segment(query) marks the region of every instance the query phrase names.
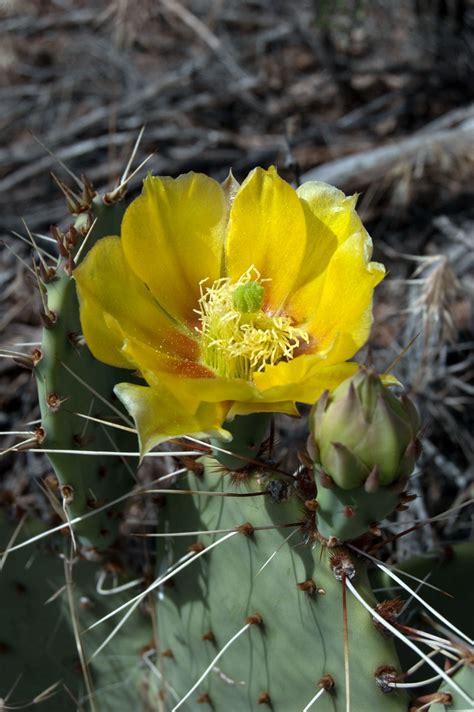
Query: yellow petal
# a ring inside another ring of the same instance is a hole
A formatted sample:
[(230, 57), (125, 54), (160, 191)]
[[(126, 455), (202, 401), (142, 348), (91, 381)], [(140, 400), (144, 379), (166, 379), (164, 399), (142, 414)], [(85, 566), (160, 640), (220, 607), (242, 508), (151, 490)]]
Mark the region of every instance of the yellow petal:
[(278, 176), (275, 169), (271, 167), (268, 171), (258, 168), (251, 172), (238, 191), (231, 209), (229, 227), (226, 245), (226, 262), (228, 274), (233, 281), (237, 281), (252, 265), (260, 272), (262, 277), (271, 281), (265, 284), (265, 297), (264, 308), (273, 313), (277, 312), (285, 302), (292, 289), (300, 267), (305, 248), (306, 238), (306, 227), (302, 205), (292, 187)]
[[(307, 245), (299, 280), (288, 308), (289, 312), (297, 322), (311, 322), (311, 315), (321, 309), (319, 304), (328, 278), (327, 270), (334, 255), (338, 248), (355, 235), (360, 235), (356, 240), (359, 245), (359, 253), (363, 252), (367, 263), (370, 259), (372, 247), (371, 240), (355, 210), (357, 196), (346, 196), (341, 190), (322, 182), (309, 181), (298, 188), (297, 192), (303, 206), (307, 225)], [(354, 346), (350, 350), (347, 343), (347, 358), (353, 355), (358, 347)], [(370, 323), (370, 314), (365, 316), (366, 324)], [(342, 277), (335, 283), (339, 285), (343, 281)], [(312, 346), (320, 348), (317, 343)], [(324, 348), (328, 347), (327, 339)]]
[(159, 350), (177, 357), (193, 360), (197, 356), (198, 344), (185, 333), (179, 331), (176, 324), (159, 308), (146, 287), (135, 275), (126, 262), (123, 252), (120, 239), (116, 237), (105, 237), (97, 243), (74, 272), (81, 305), (81, 321), (84, 335), (89, 346), (96, 357), (114, 366), (125, 366), (125, 360), (129, 361), (120, 350), (123, 344), (121, 334), (127, 334), (140, 341), (152, 345)]
[(346, 196), (341, 190), (322, 182), (310, 181), (298, 187), (297, 192), (304, 210), (307, 229), (307, 238), (305, 254), (299, 275), (298, 286), (311, 282), (324, 272), (333, 253), (350, 235), (363, 229), (360, 219), (355, 210), (356, 196)]
[(369, 262), (372, 246), (367, 234), (363, 231), (352, 235), (338, 248), (328, 265), (324, 287), (316, 309), (315, 317), (308, 326), (309, 330), (318, 340), (319, 344), (318, 348), (324, 348), (333, 339), (335, 334), (340, 334), (335, 350), (330, 354), (333, 361), (349, 359), (367, 340), (372, 322), (372, 306), (373, 289), (383, 279), (385, 272), (383, 265), (375, 262)]
[(140, 455), (142, 456), (154, 447), (170, 438), (191, 435), (198, 437), (217, 436), (229, 440), (229, 433), (222, 428), (229, 406), (224, 403), (202, 403), (196, 402), (194, 410), (190, 411), (176, 398), (174, 393), (162, 386), (158, 389), (125, 383), (116, 385), (114, 391), (134, 420), (139, 435)]
[[(362, 226), (361, 221), (355, 210), (358, 195), (347, 196), (340, 190), (326, 183), (317, 181), (308, 181), (297, 188), (297, 195), (305, 204), (319, 225), (323, 225), (335, 235), (338, 245), (353, 233), (360, 230)], [(318, 235), (308, 236), (308, 239), (318, 239)]]
[(260, 399), (258, 391), (254, 384), (243, 379), (217, 377), (209, 379), (201, 378), (183, 379), (173, 376), (174, 377), (167, 377), (166, 383), (168, 387), (171, 387), (171, 378), (173, 379), (174, 388), (184, 402), (188, 402), (197, 397), (202, 401), (211, 402), (226, 401), (229, 405), (233, 401), (252, 401)]
[(124, 334), (122, 344), (122, 355), (138, 368), (145, 379), (150, 385), (156, 385), (162, 382), (165, 374), (176, 374), (179, 383), (183, 378), (194, 379), (200, 378), (206, 380), (214, 378), (214, 373), (196, 361), (174, 356), (151, 344), (147, 344)]
[(222, 187), (214, 180), (202, 174), (189, 173), (176, 179), (164, 177), (149, 177), (145, 179), (143, 192), (126, 210), (122, 225), (122, 238), (126, 258), (137, 275), (145, 282), (160, 305), (176, 319), (193, 326), (197, 318), (194, 312), (200, 296), (199, 282), (207, 278), (210, 284), (221, 276), (223, 245), (227, 215), (227, 201)]
[(255, 413), (281, 413), (292, 416), (300, 416), (299, 412), (294, 402), (289, 401), (273, 402), (267, 402), (263, 401), (241, 402), (234, 402), (227, 415), (228, 421), (238, 415), (247, 415)]
[(164, 387), (175, 395), (184, 406), (192, 410), (195, 406), (196, 401), (209, 402), (256, 401), (260, 399), (260, 394), (253, 383), (243, 379), (221, 377), (200, 364), (180, 361), (166, 363), (155, 350), (142, 343), (129, 338), (123, 346), (123, 354), (138, 367), (142, 375), (149, 385), (156, 388)]
[(325, 361), (320, 359), (317, 354), (299, 356), (292, 361), (279, 363), (275, 366), (268, 366), (264, 372), (254, 374), (255, 383), (261, 394), (262, 400), (268, 402), (289, 401), (313, 404), (326, 389), (333, 390), (337, 385), (357, 371), (359, 365), (353, 362), (349, 362), (332, 365), (326, 365)]
[(380, 263), (369, 262), (372, 249), (372, 242), (364, 229), (346, 238), (336, 249), (323, 272), (312, 281), (300, 288), (291, 299), (288, 306), (288, 311), (298, 323), (303, 325), (310, 332), (313, 351), (325, 351), (337, 341), (330, 354), (328, 363), (334, 363), (351, 358), (367, 340), (372, 322), (372, 297), (374, 287), (383, 279), (385, 272), (384, 268)]
[(115, 329), (106, 321), (104, 313), (95, 300), (90, 298), (82, 292), (80, 315), (82, 330), (89, 348), (95, 357), (99, 360), (116, 367), (129, 369), (133, 367), (128, 358), (122, 352), (122, 342), (123, 344), (122, 332)]

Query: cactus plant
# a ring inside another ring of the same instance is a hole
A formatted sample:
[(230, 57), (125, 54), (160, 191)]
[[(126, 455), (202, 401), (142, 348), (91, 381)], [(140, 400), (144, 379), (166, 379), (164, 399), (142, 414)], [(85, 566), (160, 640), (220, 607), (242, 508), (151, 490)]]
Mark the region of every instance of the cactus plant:
[[(60, 499), (79, 541), (77, 557), (94, 554), (94, 561), (72, 561), (61, 539), (54, 545), (64, 558), (70, 622), (61, 626), (61, 645), (67, 665), (14, 657), (27, 642), (7, 626), (3, 637), (9, 677), (0, 690), (6, 696), (16, 670), (32, 672), (23, 695), (33, 699), (40, 680), (49, 686), (62, 679), (83, 710), (156, 709), (163, 712), (209, 709), (219, 712), (268, 709), (274, 712), (372, 710), (404, 712), (432, 689), (411, 691), (403, 682), (407, 665), (389, 633), (399, 636), (436, 671), (434, 705), (445, 702), (447, 686), (458, 709), (470, 699), (471, 671), (467, 664), (455, 675), (458, 685), (412, 641), (397, 620), (402, 605), (397, 597), (377, 603), (367, 574), (379, 521), (411, 500), (404, 488), (417, 456), (418, 415), (408, 399), (398, 399), (376, 376), (347, 361), (369, 335), (371, 291), (383, 275), (383, 268), (370, 260), (370, 240), (355, 212), (353, 199), (324, 184), (305, 185), (296, 193), (271, 170), (253, 172), (241, 188), (230, 177), (222, 188), (214, 181), (191, 174), (176, 180), (147, 178), (144, 194), (126, 209), (120, 190), (101, 198), (85, 183), (83, 201), (70, 200), (77, 223), (66, 235), (56, 231), (62, 267), (45, 275), (44, 337), (34, 363), (42, 414), (41, 443), (49, 455), (60, 483)], [(127, 416), (112, 394), (116, 394), (134, 420), (142, 455), (171, 436), (210, 436), (210, 443), (198, 443), (208, 456), (186, 460), (187, 471), (159, 503), (155, 579), (141, 561), (140, 593), (127, 593), (134, 572), (128, 564), (118, 580), (127, 587), (107, 597), (97, 584), (103, 566), (115, 565), (111, 548), (120, 525), (120, 508), (101, 508), (130, 491), (136, 462), (132, 456), (106, 457), (105, 452), (135, 452), (138, 440), (133, 428), (104, 429)], [(309, 454), (295, 473), (285, 471), (266, 440), (273, 412), (297, 414), (296, 402), (315, 403), (310, 419)], [(24, 556), (12, 550), (1, 581), (13, 610), (12, 580), (31, 590)], [(294, 237), (294, 254), (285, 246), (285, 254), (296, 273), (275, 259), (272, 240), (275, 233), (282, 246), (295, 225), (308, 237), (305, 252)], [(58, 561), (40, 547), (35, 556), (61, 601)], [(331, 309), (352, 279), (360, 287), (340, 322)], [(261, 227), (254, 265), (245, 251), (256, 222)], [(77, 645), (81, 647), (83, 678), (75, 678), (69, 662)], [(67, 705), (63, 691), (43, 702), (53, 711)], [(43, 638), (52, 622), (38, 616), (34, 636)], [(202, 265), (186, 252), (188, 239), (202, 249)], [(225, 227), (229, 244), (224, 260), (219, 247)], [(158, 235), (163, 251), (156, 257), (152, 248)], [(46, 598), (43, 586), (38, 585), (35, 600)], [(180, 274), (184, 285), (166, 279)], [(139, 603), (149, 606), (144, 618)]]
[[(464, 691), (465, 696), (444, 681), (437, 687), (419, 698), (419, 704), (431, 702), (430, 712), (443, 712), (450, 710), (465, 710), (467, 705), (466, 696), (472, 698), (474, 693), (474, 674), (472, 654), (472, 637), (474, 633), (474, 622), (469, 612), (472, 605), (472, 589), (469, 573), (472, 569), (474, 561), (474, 545), (470, 541), (456, 544), (423, 557), (417, 556), (399, 564), (400, 570), (421, 580), (428, 579), (431, 587), (423, 589), (423, 600), (442, 617), (442, 629), (431, 632), (443, 633), (452, 647), (453, 656), (446, 660), (448, 671), (451, 667), (454, 672), (451, 679)], [(396, 597), (399, 593), (396, 584), (385, 571), (379, 569), (371, 574), (372, 585), (386, 596)], [(423, 616), (423, 607), (414, 597), (404, 616), (407, 624), (419, 629), (424, 627)], [(406, 670), (416, 663), (416, 657), (401, 646), (399, 650), (402, 665)], [(415, 680), (424, 678), (418, 673), (413, 676)], [(462, 632), (462, 637), (456, 632), (456, 628)], [(457, 668), (453, 667), (458, 657)], [(447, 626), (447, 620), (454, 629)]]
[[(454, 712), (466, 709), (466, 701), (465, 697), (448, 685), (444, 683), (433, 697), (433, 703), (430, 707), (430, 712)], [(452, 678), (464, 691), (469, 697), (474, 698), (474, 672), (472, 663), (468, 663), (461, 668)]]
[[(332, 475), (349, 478), (348, 487), (357, 524), (350, 529), (340, 524), (349, 519), (339, 498), (329, 502), (310, 469), (292, 476), (266, 466), (263, 447), (254, 455), (263, 462), (261, 468), (244, 467), (222, 474), (230, 456), (215, 449), (216, 460), (205, 459), (184, 485), (195, 492), (195, 502), (177, 510), (170, 504), (162, 513), (163, 526), (172, 541), (160, 546), (160, 560), (168, 554), (179, 560), (187, 549), (181, 538), (173, 541), (172, 532), (184, 529), (201, 532), (197, 547), (218, 541), (215, 532), (229, 532), (232, 539), (216, 546), (185, 576), (176, 577), (172, 589), (164, 589), (157, 608), (164, 644), (170, 652), (167, 662), (168, 679), (182, 701), (170, 706), (174, 711), (186, 704), (190, 710), (203, 699), (214, 709), (258, 709), (263, 703), (275, 710), (306, 709), (311, 700), (309, 678), (321, 685), (317, 708), (324, 710), (368, 709), (407, 710), (406, 692), (391, 685), (403, 677), (394, 644), (362, 605), (344, 589), (349, 580), (370, 608), (377, 605), (367, 580), (366, 563), (343, 544), (369, 531), (373, 517), (389, 515), (400, 501), (400, 489), (385, 497), (381, 512), (378, 493), (364, 491), (363, 508), (359, 491), (350, 478), (357, 474), (357, 462), (342, 469), (337, 459)], [(415, 457), (401, 472), (400, 459), (416, 435), (419, 426), (414, 408), (400, 403), (374, 375), (360, 372), (337, 388), (333, 397), (336, 405), (342, 401), (343, 411), (328, 410), (334, 429), (313, 415), (313, 452), (319, 473), (322, 463), (332, 466), (325, 456), (325, 438), (331, 442), (335, 432), (349, 446), (347, 432), (357, 446), (363, 437), (387, 436), (394, 449), (391, 473), (383, 472), (389, 483), (412, 472)], [(251, 433), (238, 422), (231, 425), (238, 432), (237, 449), (241, 452), (245, 441), (255, 446), (256, 422)], [(259, 632), (243, 630), (242, 640), (235, 640), (227, 651), (225, 644), (257, 611)], [(199, 495), (199, 490), (237, 496), (206, 499)], [(386, 424), (373, 416), (383, 398)], [(376, 463), (360, 465), (366, 480)], [(359, 656), (355, 638), (364, 639), (364, 657)], [(247, 496), (239, 497), (231, 483), (239, 482)], [(365, 421), (357, 421), (355, 409), (364, 409)], [(401, 433), (391, 433), (388, 427), (395, 421)], [(319, 411), (327, 405), (327, 393), (319, 404)], [(377, 457), (376, 449), (365, 446), (371, 457)], [(352, 412), (347, 413), (347, 393), (351, 399)], [(197, 682), (189, 685), (189, 670)], [(367, 433), (375, 422), (376, 434)], [(390, 454), (379, 448), (386, 461)], [(324, 690), (329, 675), (331, 689)]]
[[(329, 550), (317, 541), (309, 524), (315, 513), (304, 509), (300, 497), (309, 483), (304, 480), (290, 499), (274, 502), (270, 493), (272, 480), (259, 473), (248, 472), (245, 479), (245, 492), (253, 497), (203, 497), (198, 491), (229, 492), (229, 475), (224, 475), (215, 460), (207, 459), (202, 464), (202, 473), (190, 473), (184, 485), (197, 493), (177, 509), (168, 501), (162, 513), (163, 526), (170, 531), (202, 531), (198, 537), (168, 539), (159, 548), (162, 560), (180, 560), (191, 544), (205, 547), (229, 535), (213, 531), (235, 532), (189, 567), (188, 573), (175, 576), (172, 588), (163, 588), (157, 607), (162, 646), (170, 651), (164, 663), (169, 687), (182, 699), (210, 664), (211, 668), (183, 706), (182, 710), (199, 710), (198, 702), (204, 700), (214, 710), (304, 710), (318, 690), (328, 687), (314, 708), (320, 710), (346, 710), (346, 693), (354, 709), (407, 710), (406, 693), (385, 694), (382, 671), (400, 674), (398, 659), (392, 641), (378, 630), (368, 612), (347, 594), (348, 656), (344, 656), (344, 597), (340, 571), (346, 569), (363, 597), (375, 606), (364, 564), (343, 547)], [(215, 664), (211, 663), (228, 642), (248, 621), (254, 623), (229, 648)], [(167, 696), (169, 708), (174, 710), (176, 701), (169, 690)], [(364, 656), (360, 655), (359, 643), (364, 639)], [(346, 689), (346, 664), (350, 689)]]
[[(82, 712), (91, 709), (106, 712), (130, 710), (139, 701), (154, 700), (154, 683), (142, 658), (150, 642), (151, 632), (150, 618), (144, 610), (135, 611), (131, 620), (131, 629), (114, 637), (114, 651), (98, 657), (91, 666), (91, 683), (94, 696), (90, 701), (84, 682), (78, 650), (78, 636), (86, 661), (112, 628), (111, 623), (105, 630), (85, 632), (91, 624), (127, 598), (127, 592), (113, 596), (101, 595), (97, 586), (97, 575), (103, 570), (97, 562), (83, 560), (74, 563), (74, 582), (69, 591), (65, 592), (65, 566), (69, 565), (68, 539), (37, 543), (31, 548), (12, 553), (5, 561), (0, 575), (0, 596), (4, 610), (9, 614), (3, 616), (0, 638), (1, 671), (0, 678), (0, 696), (6, 705), (29, 704), (35, 699), (39, 709), (55, 712), (76, 709)], [(9, 541), (15, 527), (0, 511), (0, 539), (2, 543)], [(23, 536), (34, 536), (44, 531), (44, 525), (32, 521), (23, 532)], [(66, 592), (70, 594), (75, 616), (69, 607)], [(118, 582), (123, 584), (124, 576), (117, 573)], [(74, 631), (73, 618), (77, 618), (78, 630)]]
[[(59, 267), (44, 274), (44, 300), (45, 310), (42, 316), (44, 327), (41, 349), (35, 350), (33, 371), (37, 381), (42, 421), (38, 434), (43, 449), (47, 450), (59, 482), (63, 503), (71, 518), (79, 517), (130, 491), (138, 459), (130, 456), (112, 458), (92, 452), (134, 452), (137, 448), (135, 435), (125, 430), (114, 430), (112, 436), (109, 428), (95, 426), (80, 416), (121, 422), (120, 404), (109, 405), (113, 397), (113, 387), (121, 377), (121, 372), (97, 361), (92, 355), (82, 336), (76, 288), (71, 276), (72, 268), (100, 238), (118, 232), (125, 207), (123, 198), (111, 203), (93, 194), (90, 189), (84, 192), (88, 200), (72, 208), (80, 211), (74, 224), (65, 235), (55, 228), (61, 259)], [(86, 545), (102, 550), (116, 539), (121, 518), (119, 506), (77, 523), (75, 530)], [(71, 456), (70, 450), (77, 452), (77, 457)]]

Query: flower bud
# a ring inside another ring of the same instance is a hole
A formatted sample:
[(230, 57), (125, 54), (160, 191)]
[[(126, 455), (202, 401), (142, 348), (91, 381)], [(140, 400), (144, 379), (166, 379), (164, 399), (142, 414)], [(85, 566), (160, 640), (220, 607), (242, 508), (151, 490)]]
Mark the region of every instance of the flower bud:
[(364, 485), (367, 492), (374, 493), (380, 487), (387, 486), (409, 476), (413, 470), (418, 450), (417, 434), (420, 426), (418, 414), (414, 405), (406, 396), (398, 398), (382, 382), (378, 375), (361, 367), (353, 377), (345, 381), (331, 394), (325, 392), (313, 409), (310, 420), (313, 439), (315, 458), (323, 471), (336, 485), (344, 490), (359, 488)]

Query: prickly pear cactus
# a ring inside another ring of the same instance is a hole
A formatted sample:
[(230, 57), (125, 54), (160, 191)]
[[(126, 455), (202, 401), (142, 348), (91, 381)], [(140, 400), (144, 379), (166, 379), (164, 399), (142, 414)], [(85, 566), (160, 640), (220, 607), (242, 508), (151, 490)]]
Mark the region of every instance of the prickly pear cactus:
[[(207, 458), (183, 485), (197, 493), (176, 508), (171, 497), (162, 512), (163, 526), (170, 536), (159, 547), (162, 561), (168, 566), (184, 557), (190, 550), (201, 554), (199, 560), (163, 587), (157, 607), (167, 685), (166, 696), (169, 709), (200, 710), (205, 701), (213, 710), (304, 710), (318, 691), (322, 692), (315, 710), (345, 710), (348, 693), (354, 710), (406, 711), (408, 705), (403, 691), (387, 694), (383, 676), (401, 672), (392, 641), (375, 626), (371, 616), (345, 589), (344, 576), (348, 576), (369, 605), (375, 605), (364, 565), (341, 546), (330, 550), (319, 543), (314, 526), (314, 510), (303, 505), (315, 489), (310, 477), (291, 482), (250, 471), (239, 474), (240, 488), (231, 487), (232, 475), (224, 475), (218, 462)], [(209, 672), (182, 705), (177, 705), (209, 666)], [(171, 532), (185, 530), (203, 533), (173, 539)], [(224, 650), (240, 629), (241, 634)]]
[[(448, 695), (444, 687), (434, 696), (425, 698), (426, 683), (411, 675), (407, 684), (403, 668), (390, 629), (411, 645), (411, 637), (425, 634), (405, 626), (394, 628), (403, 607), (398, 591), (377, 603), (367, 576), (367, 558), (363, 555), (364, 539), (355, 540), (363, 534), (369, 545), (376, 534), (374, 523), (411, 499), (402, 489), (415, 464), (415, 454), (407, 459), (418, 432), (418, 417), (410, 402), (394, 397), (372, 373), (361, 372), (334, 394), (334, 403), (342, 402), (364, 413), (364, 421), (327, 413), (339, 423), (337, 432), (349, 454), (345, 461), (325, 459), (324, 448), (334, 441), (334, 431), (318, 422), (313, 430), (312, 450), (318, 475), (326, 464), (332, 483), (351, 498), (346, 502), (321, 496), (321, 482), (309, 468), (291, 476), (265, 465), (265, 451), (258, 448), (257, 427), (242, 430), (234, 441), (236, 458), (249, 447), (253, 448), (252, 458), (263, 461), (261, 469), (251, 465), (235, 470), (228, 470), (229, 456), (216, 450), (217, 461), (208, 457), (197, 463), (181, 486), (191, 495), (178, 507), (170, 497), (161, 513), (162, 533), (158, 548), (163, 570), (172, 571), (164, 577), (157, 606), (164, 673), (163, 691), (169, 710), (199, 710), (204, 703), (214, 710), (305, 710), (379, 710), (407, 711), (412, 696), (414, 710), (427, 703), (459, 699)], [(363, 488), (363, 482), (372, 476), (378, 486)], [(460, 693), (465, 704), (471, 697), (467, 686)], [(441, 668), (435, 665), (434, 681), (439, 683)], [(354, 433), (367, 434), (366, 445)], [(386, 447), (374, 447), (383, 435)], [(360, 468), (361, 482), (351, 480)], [(378, 497), (379, 488), (388, 490), (384, 498)], [(355, 526), (347, 528), (345, 522), (355, 518)]]
[[(42, 448), (46, 450), (59, 481), (62, 500), (70, 519), (83, 516), (109, 503), (129, 491), (137, 464), (137, 458), (128, 456), (107, 456), (96, 453), (115, 451), (119, 453), (133, 453), (138, 449), (135, 435), (122, 429), (113, 429), (90, 420), (90, 418), (111, 421), (123, 426), (125, 416), (113, 393), (113, 386), (124, 376), (121, 371), (98, 361), (92, 356), (82, 336), (75, 282), (71, 277), (72, 268), (99, 238), (111, 234), (119, 234), (121, 219), (125, 208), (124, 201), (109, 203), (96, 196), (83, 206), (74, 226), (65, 234), (55, 229), (61, 260), (59, 267), (42, 275), (45, 283), (44, 291), (43, 336), (41, 349), (35, 351), (33, 371), (37, 381), (42, 420), (38, 435)], [(121, 507), (117, 505), (77, 523), (74, 529), (85, 545), (104, 550), (116, 538), (121, 519)]]
[[(430, 712), (453, 712), (466, 710), (466, 698), (460, 694), (450, 686), (444, 683), (433, 697), (433, 703), (430, 707)], [(474, 699), (474, 667), (472, 662), (463, 666), (452, 678), (466, 694)]]
[[(447, 712), (453, 710), (465, 710), (469, 708), (469, 698), (474, 698), (474, 651), (472, 637), (474, 633), (474, 620), (471, 614), (472, 604), (472, 587), (470, 574), (474, 563), (474, 544), (470, 542), (462, 542), (422, 557), (418, 556), (400, 563), (399, 570), (420, 580), (428, 580), (431, 587), (424, 587), (422, 593), (424, 601), (434, 610), (463, 634), (461, 635), (443, 623), (443, 628), (436, 631), (438, 635), (442, 632), (450, 649), (450, 657), (446, 657), (446, 670), (453, 670), (452, 678), (456, 688), (443, 681), (437, 690), (420, 696), (417, 702), (420, 706), (428, 703), (430, 712)], [(371, 574), (371, 582), (375, 589), (383, 592), (383, 597), (400, 595), (395, 583), (386, 572), (379, 570)], [(413, 597), (405, 615), (407, 624), (418, 629), (423, 629), (424, 607)], [(399, 652), (403, 668), (408, 669), (417, 662), (417, 657), (401, 645)], [(422, 680), (424, 674), (416, 673), (413, 679)]]
[[(469, 573), (474, 569), (474, 542), (468, 541), (458, 543), (423, 556), (416, 556), (398, 564), (398, 568), (410, 575), (422, 579), (427, 578), (432, 587), (425, 587), (423, 594), (424, 599), (433, 607), (471, 638), (474, 636), (474, 617), (466, 615), (472, 604), (472, 590)], [(380, 570), (372, 574), (373, 587), (385, 590), (387, 595), (397, 595), (396, 586), (386, 572)], [(413, 611), (411, 615), (412, 620), (416, 613), (418, 620), (422, 609), (413, 601), (412, 605)]]
[[(69, 196), (76, 223), (66, 234), (55, 230), (61, 260), (54, 269), (43, 269), (43, 343), (33, 356), (42, 416), (38, 439), (57, 473), (64, 512), (82, 546), (75, 548), (57, 540), (52, 550), (35, 549), (36, 575), (25, 555), (13, 551), (4, 568), (0, 592), (11, 610), (18, 608), (17, 598), (34, 591), (27, 620), (35, 620), (32, 640), (46, 639), (53, 620), (32, 613), (48, 597), (43, 586), (51, 587), (58, 626), (58, 652), (37, 662), (34, 650), (23, 656), (30, 630), (23, 629), (18, 637), (9, 620), (2, 633), (0, 652), (7, 657), (0, 693), (4, 698), (20, 673), (32, 684), (22, 686), (22, 697), (53, 711), (67, 709), (69, 700), (56, 682), (64, 683), (79, 709), (104, 712), (137, 709), (171, 712), (211, 709), (215, 712), (252, 712), (266, 708), (275, 712), (407, 712), (412, 697), (415, 710), (442, 705), (458, 709), (470, 699), (472, 650), (459, 659), (454, 688), (437, 663), (435, 679), (419, 683), (430, 699), (410, 692), (404, 676), (413, 674), (386, 629), (409, 640), (421, 632), (406, 625), (394, 628), (402, 605), (395, 591), (391, 600), (377, 603), (368, 575), (371, 546), (380, 533), (379, 522), (412, 501), (405, 487), (418, 455), (418, 414), (408, 399), (396, 397), (376, 374), (363, 370), (320, 399), (310, 415), (311, 435), (305, 465), (292, 475), (282, 471), (264, 443), (272, 413), (246, 414), (245, 397), (238, 415), (223, 423), (229, 404), (226, 396), (219, 411), (197, 431), (225, 435), (233, 439), (199, 444), (210, 456), (186, 461), (187, 472), (165, 496), (159, 512), (156, 578), (150, 587), (149, 548), (133, 581), (130, 563), (111, 559), (111, 544), (116, 540), (121, 519), (120, 503), (132, 489), (138, 438), (112, 392), (119, 381), (127, 388), (134, 377), (96, 359), (115, 362), (105, 343), (110, 336), (104, 315), (83, 298), (80, 317), (73, 270), (98, 238), (119, 234), (125, 204), (119, 189), (101, 199), (85, 181), (82, 200)], [(247, 281), (229, 291), (229, 278), (215, 282), (225, 304), (231, 295), (240, 326), (248, 318), (254, 331), (265, 289), (258, 281)], [(152, 379), (164, 426), (152, 442), (166, 440), (170, 407), (159, 369)], [(141, 386), (138, 413), (147, 409), (149, 387)], [(326, 198), (342, 200), (337, 190), (319, 186)], [(146, 200), (155, 194), (160, 181), (150, 180)], [(343, 207), (354, 219), (352, 199), (343, 199)], [(113, 571), (113, 589), (103, 586), (109, 571)], [(293, 396), (281, 410), (294, 413)], [(382, 267), (373, 266), (375, 282), (382, 276)], [(279, 359), (272, 352), (263, 367)], [(94, 357), (85, 344), (82, 328), (87, 335)], [(273, 168), (264, 180), (277, 181)], [(87, 552), (92, 561), (75, 560)], [(106, 262), (93, 276), (100, 279)], [(155, 408), (146, 417), (153, 425)], [(285, 357), (293, 358), (293, 344)]]
[[(128, 599), (127, 592), (104, 596), (97, 584), (97, 578), (101, 573), (106, 591), (114, 577), (95, 562), (86, 561), (74, 562), (73, 585), (65, 584), (65, 569), (68, 565), (67, 540), (60, 538), (38, 543), (9, 555), (3, 565), (0, 578), (0, 597), (3, 608), (9, 614), (3, 616), (0, 637), (0, 698), (14, 709), (19, 705), (33, 705), (46, 712), (64, 712), (68, 710), (112, 712), (122, 712), (156, 702), (153, 678), (144, 662), (151, 638), (151, 625), (149, 616), (144, 608), (136, 610), (130, 620), (130, 628), (114, 637), (113, 650), (106, 650), (88, 665), (89, 658), (114, 627), (114, 621), (108, 621), (99, 629), (86, 630), (91, 624)], [(14, 531), (14, 527), (0, 511), (0, 548), (4, 547)], [(90, 690), (85, 685), (78, 646), (82, 647), (90, 679)], [(30, 536), (41, 533), (45, 527), (36, 522), (26, 527), (23, 534)], [(125, 579), (115, 562), (115, 577), (119, 586)]]

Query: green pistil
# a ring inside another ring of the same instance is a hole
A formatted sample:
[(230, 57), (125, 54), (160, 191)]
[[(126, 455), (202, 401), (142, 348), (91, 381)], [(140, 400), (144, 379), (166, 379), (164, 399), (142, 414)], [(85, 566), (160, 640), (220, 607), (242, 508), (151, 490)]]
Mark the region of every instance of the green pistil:
[(256, 313), (261, 309), (264, 299), (264, 287), (258, 282), (251, 281), (244, 284), (242, 284), (236, 287), (232, 295), (233, 305), (240, 313)]

